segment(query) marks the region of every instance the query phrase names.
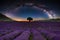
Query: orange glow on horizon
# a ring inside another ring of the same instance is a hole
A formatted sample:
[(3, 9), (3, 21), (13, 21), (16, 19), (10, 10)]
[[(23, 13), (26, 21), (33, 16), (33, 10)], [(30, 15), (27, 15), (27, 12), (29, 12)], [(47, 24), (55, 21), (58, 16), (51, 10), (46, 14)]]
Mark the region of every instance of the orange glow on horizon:
[[(7, 13), (7, 14), (4, 15), (11, 19), (15, 21), (27, 21), (28, 23), (29, 19), (28, 21), (27, 18), (16, 17), (12, 15)], [(33, 21), (42, 20), (48, 20), (50, 18), (33, 18)]]

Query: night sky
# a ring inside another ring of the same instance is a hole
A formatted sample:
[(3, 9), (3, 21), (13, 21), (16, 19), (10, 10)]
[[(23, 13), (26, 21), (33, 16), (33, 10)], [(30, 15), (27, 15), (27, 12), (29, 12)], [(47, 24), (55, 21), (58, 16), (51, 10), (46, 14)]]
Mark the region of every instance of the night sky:
[(59, 0), (53, 0), (55, 1), (51, 0), (0, 0), (0, 13), (1, 13), (10, 18), (14, 20), (19, 20), (17, 21), (26, 20), (27, 17), (31, 17), (35, 19), (39, 19), (38, 20), (42, 19), (55, 18), (60, 18), (60, 5)]

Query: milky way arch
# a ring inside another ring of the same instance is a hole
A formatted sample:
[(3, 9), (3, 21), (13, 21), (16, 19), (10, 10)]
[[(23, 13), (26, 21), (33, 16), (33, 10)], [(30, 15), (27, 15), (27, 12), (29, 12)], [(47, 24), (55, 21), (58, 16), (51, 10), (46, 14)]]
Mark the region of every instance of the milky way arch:
[[(53, 19), (56, 15), (54, 14), (54, 12), (45, 6), (45, 5), (39, 4), (39, 5), (37, 4), (37, 5), (35, 5), (33, 3), (26, 3), (24, 5), (27, 5), (33, 7), (39, 10), (41, 10), (46, 13), (45, 14), (47, 14), (48, 15), (49, 19)], [(5, 13), (6, 16), (12, 18), (13, 20), (14, 16), (12, 16), (11, 14), (8, 14), (9, 12)], [(12, 10), (12, 11), (17, 11), (20, 8), (20, 6)], [(18, 20), (21, 20), (22, 19), (23, 20), (22, 18), (20, 19), (17, 16)], [(13, 18), (12, 18), (13, 17)], [(15, 20), (16, 20), (16, 19)]]
[(46, 15), (47, 14), (49, 18), (50, 19), (54, 18), (56, 16), (53, 11), (48, 8), (44, 5), (40, 4), (40, 5), (35, 6), (37, 5), (32, 6), (43, 11), (43, 13), (44, 11)]

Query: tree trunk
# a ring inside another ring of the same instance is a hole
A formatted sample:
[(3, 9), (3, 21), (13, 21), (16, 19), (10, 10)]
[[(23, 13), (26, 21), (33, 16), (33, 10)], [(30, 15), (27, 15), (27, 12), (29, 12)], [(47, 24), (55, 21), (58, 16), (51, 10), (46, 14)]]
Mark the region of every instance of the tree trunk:
[(31, 22), (31, 20), (28, 21)]

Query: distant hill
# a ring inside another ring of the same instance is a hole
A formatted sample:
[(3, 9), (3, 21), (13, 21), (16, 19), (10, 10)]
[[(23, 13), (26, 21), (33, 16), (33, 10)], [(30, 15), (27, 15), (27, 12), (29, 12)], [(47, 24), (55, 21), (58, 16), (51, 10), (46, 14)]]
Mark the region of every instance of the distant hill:
[(57, 19), (53, 19), (43, 20), (37, 20), (33, 22), (60, 22), (60, 18), (55, 18)]
[(13, 21), (13, 20), (0, 13), (0, 21)]
[(60, 18), (55, 18), (57, 19), (49, 19), (52, 21), (60, 21)]

